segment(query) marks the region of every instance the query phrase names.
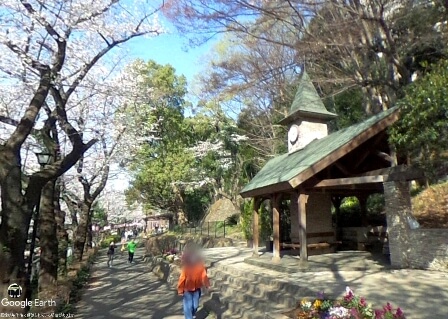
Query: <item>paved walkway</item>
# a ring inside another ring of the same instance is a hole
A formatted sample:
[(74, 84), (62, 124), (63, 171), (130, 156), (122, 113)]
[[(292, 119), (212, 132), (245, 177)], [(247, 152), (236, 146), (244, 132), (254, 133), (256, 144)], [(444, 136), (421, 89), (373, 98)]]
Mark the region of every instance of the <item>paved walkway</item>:
[[(346, 270), (342, 267), (336, 271), (303, 272), (299, 270), (294, 273), (285, 273), (248, 264), (243, 261), (252, 254), (250, 249), (231, 247), (217, 248), (206, 250), (206, 259), (212, 262), (218, 262), (238, 270), (276, 278), (281, 281), (294, 282), (312, 288), (315, 292), (322, 291), (335, 295), (342, 294), (347, 286), (352, 288), (355, 294), (366, 297), (368, 302), (379, 308), (389, 302), (395, 307), (400, 306), (407, 314), (408, 319), (437, 319), (448, 318), (448, 273), (444, 272), (405, 269), (401, 270), (385, 270), (371, 269), (363, 271)], [(315, 256), (318, 258), (326, 259), (326, 256)], [(298, 300), (304, 296), (297, 296)], [(359, 257), (362, 258), (362, 252)]]
[(141, 248), (136, 251), (134, 264), (127, 263), (127, 252), (121, 256), (119, 251), (117, 255), (112, 268), (107, 268), (106, 262), (107, 260), (105, 253), (98, 258), (94, 266), (91, 278), (87, 288), (83, 293), (82, 301), (77, 306), (77, 311), (76, 318), (93, 319), (143, 318), (154, 319), (183, 319), (182, 310), (182, 300), (173, 289), (166, 284), (158, 280), (156, 276), (148, 271), (148, 265), (140, 260), (144, 250)]
[[(343, 292), (346, 286), (350, 286), (356, 293), (365, 297), (376, 306), (382, 305), (389, 301), (395, 306), (401, 306), (409, 315), (409, 319), (447, 318), (448, 310), (448, 273), (417, 270), (357, 271), (345, 271), (343, 268), (337, 271), (328, 271), (285, 273), (246, 264), (243, 260), (251, 255), (251, 251), (243, 248), (230, 247), (225, 248), (206, 249), (204, 253), (207, 261), (212, 264), (218, 263), (229, 266), (238, 270), (266, 276), (274, 277), (281, 281), (293, 281), (310, 287), (317, 291), (332, 292), (338, 294)], [(140, 257), (143, 253), (143, 249), (138, 249), (136, 253), (136, 264), (127, 264), (127, 254), (122, 256), (118, 255), (113, 268), (107, 268), (106, 263), (107, 257), (105, 253), (99, 257), (94, 267), (91, 280), (78, 307), (76, 318), (95, 319), (112, 318), (182, 319), (182, 301), (173, 289), (149, 272), (148, 265), (142, 262)], [(197, 318), (210, 318), (203, 310)]]

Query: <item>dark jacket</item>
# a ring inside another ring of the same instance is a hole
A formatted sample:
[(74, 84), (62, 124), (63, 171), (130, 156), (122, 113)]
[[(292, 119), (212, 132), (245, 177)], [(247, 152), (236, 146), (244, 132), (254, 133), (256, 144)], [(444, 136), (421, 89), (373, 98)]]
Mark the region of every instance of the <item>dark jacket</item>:
[(113, 255), (115, 251), (116, 245), (112, 245), (112, 243), (109, 247), (107, 254), (109, 255)]

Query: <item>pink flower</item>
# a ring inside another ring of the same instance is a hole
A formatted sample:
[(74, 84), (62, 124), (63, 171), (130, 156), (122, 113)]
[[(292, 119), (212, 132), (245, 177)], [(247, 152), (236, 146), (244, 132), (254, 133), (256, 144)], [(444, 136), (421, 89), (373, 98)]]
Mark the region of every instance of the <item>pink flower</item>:
[(392, 307), (390, 303), (388, 302), (386, 306), (385, 306), (382, 308), (386, 311), (384, 312), (390, 312), (392, 311)]
[(348, 302), (350, 302), (354, 297), (354, 295), (352, 291), (348, 286), (346, 289), (346, 295), (344, 296), (344, 300)]
[(359, 302), (362, 307), (366, 307), (367, 306), (366, 299), (363, 297), (361, 297), (360, 300), (360, 302)]
[(402, 309), (398, 307), (396, 311), (396, 315), (398, 318), (402, 318), (403, 317), (404, 319), (404, 314), (402, 310), (400, 310)]
[(375, 310), (375, 319), (382, 319), (384, 314), (385, 313), (381, 310)]

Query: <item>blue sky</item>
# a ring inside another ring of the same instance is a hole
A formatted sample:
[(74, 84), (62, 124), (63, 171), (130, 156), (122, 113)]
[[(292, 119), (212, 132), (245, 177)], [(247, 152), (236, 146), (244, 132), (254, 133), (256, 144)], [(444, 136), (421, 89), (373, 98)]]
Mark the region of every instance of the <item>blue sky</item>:
[(171, 64), (176, 70), (177, 74), (182, 74), (186, 76), (189, 84), (193, 81), (194, 77), (202, 71), (206, 66), (206, 61), (204, 57), (211, 49), (213, 46), (213, 42), (209, 42), (199, 47), (192, 48), (188, 46), (188, 38), (172, 33), (168, 33), (153, 38), (147, 39), (142, 38), (132, 41), (128, 47), (131, 51), (131, 57), (146, 60), (152, 59), (161, 64)]

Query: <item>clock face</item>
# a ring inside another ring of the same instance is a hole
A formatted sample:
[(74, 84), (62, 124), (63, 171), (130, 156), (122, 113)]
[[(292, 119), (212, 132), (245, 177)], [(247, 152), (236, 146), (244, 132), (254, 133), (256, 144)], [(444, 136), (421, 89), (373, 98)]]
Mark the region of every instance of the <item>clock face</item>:
[(291, 143), (295, 143), (298, 139), (299, 135), (299, 130), (297, 126), (296, 125), (292, 125), (290, 129), (288, 135), (289, 140)]

